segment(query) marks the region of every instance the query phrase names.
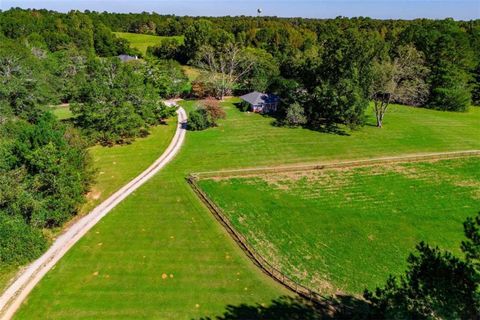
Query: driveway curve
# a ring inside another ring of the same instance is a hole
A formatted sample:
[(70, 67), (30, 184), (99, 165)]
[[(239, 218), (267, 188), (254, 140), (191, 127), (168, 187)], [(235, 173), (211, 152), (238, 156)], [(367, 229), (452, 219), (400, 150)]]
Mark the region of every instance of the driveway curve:
[[(186, 130), (186, 124), (187, 118), (185, 110), (182, 108), (177, 109), (178, 118), (178, 122), (175, 134), (170, 144), (163, 154), (148, 168), (135, 178), (112, 195), (88, 214), (80, 219), (66, 230), (67, 231), (57, 238), (49, 249), (39, 258), (25, 268), (2, 294), (0, 298), (0, 319), (11, 319), (23, 301), (42, 278), (64, 255), (74, 244), (78, 241), (97, 223), (122, 201), (151, 178), (173, 159), (180, 149), (184, 141)], [(167, 101), (166, 105), (176, 105), (176, 101)]]

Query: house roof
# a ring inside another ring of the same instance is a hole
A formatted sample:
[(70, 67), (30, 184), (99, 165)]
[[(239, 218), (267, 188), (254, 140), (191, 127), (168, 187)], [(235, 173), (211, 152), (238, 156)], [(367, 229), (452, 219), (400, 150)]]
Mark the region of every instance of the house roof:
[(117, 57), (120, 58), (121, 61), (125, 62), (133, 60), (137, 60), (138, 58), (136, 57), (124, 54), (122, 54)]
[(276, 95), (263, 93), (255, 91), (250, 93), (249, 93), (240, 97), (243, 100), (253, 105), (256, 105), (266, 103), (274, 103), (279, 101), (279, 99)]

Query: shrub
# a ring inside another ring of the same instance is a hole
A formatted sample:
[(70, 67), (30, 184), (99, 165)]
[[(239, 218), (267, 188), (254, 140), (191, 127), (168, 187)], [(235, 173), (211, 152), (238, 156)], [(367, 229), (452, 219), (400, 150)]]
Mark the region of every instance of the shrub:
[(287, 107), (287, 111), (285, 119), (286, 124), (290, 126), (294, 127), (306, 124), (307, 123), (307, 119), (304, 113), (304, 109), (301, 107), (299, 103), (294, 103)]
[(203, 101), (201, 106), (197, 107), (197, 109), (189, 113), (189, 119), (187, 125), (188, 130), (197, 131), (208, 129), (207, 128), (216, 126), (219, 119), (224, 119), (226, 116), (225, 111), (219, 106), (219, 101), (213, 98), (208, 98)]
[(468, 110), (471, 100), (471, 95), (468, 89), (459, 87), (455, 88), (446, 88), (440, 87), (432, 90), (432, 99), (428, 105), (434, 109), (446, 111), (458, 111), (463, 112)]
[(41, 231), (26, 224), (22, 218), (9, 216), (0, 212), (0, 263), (5, 264), (22, 264), (32, 260), (40, 256), (47, 246), (47, 242)]
[(214, 124), (215, 125), (216, 125), (216, 121), (220, 119), (225, 119), (226, 115), (225, 111), (220, 107), (220, 105), (219, 101), (213, 98), (209, 97), (203, 101), (204, 108), (205, 108)]
[(190, 130), (195, 131), (199, 131), (204, 130), (212, 126), (213, 126), (212, 122), (208, 113), (206, 109), (204, 108), (199, 108), (189, 113), (189, 118), (187, 124), (187, 128)]

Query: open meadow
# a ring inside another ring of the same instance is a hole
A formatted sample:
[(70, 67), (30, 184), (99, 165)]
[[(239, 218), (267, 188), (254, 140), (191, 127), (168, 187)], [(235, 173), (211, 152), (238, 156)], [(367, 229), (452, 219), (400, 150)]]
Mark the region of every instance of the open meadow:
[[(353, 159), (428, 152), (480, 149), (480, 109), (474, 108), (467, 113), (450, 113), (399, 106), (394, 106), (386, 119), (384, 129), (367, 126), (348, 135), (335, 135), (303, 129), (293, 129), (272, 126), (273, 119), (256, 114), (240, 112), (232, 103), (239, 100), (231, 100), (222, 104), (228, 116), (215, 128), (199, 132), (189, 132), (182, 150), (173, 162), (118, 206), (73, 247), (36, 287), (17, 314), (17, 319), (56, 318), (142, 318), (187, 319), (221, 315), (228, 305), (247, 303), (269, 304), (271, 300), (289, 293), (266, 276), (249, 260), (196, 196), (185, 181), (187, 174), (194, 172), (346, 159)], [(181, 102), (187, 110), (192, 110), (195, 102)]]
[(142, 34), (122, 32), (113, 32), (118, 37), (123, 38), (129, 41), (131, 46), (132, 47), (139, 50), (142, 54), (146, 54), (148, 47), (158, 45), (162, 39), (167, 38), (171, 38), (176, 39), (179, 43), (183, 43), (183, 37), (181, 36), (166, 37), (153, 35)]
[(463, 234), (462, 222), (469, 216), (475, 215), (480, 209), (480, 156), (454, 159), (403, 163), (377, 164), (373, 166), (264, 174), (242, 177), (206, 178), (198, 182), (204, 191), (223, 211), (232, 224), (267, 261), (292, 279), (322, 294), (343, 293), (361, 295), (366, 288), (372, 290), (384, 283), (389, 274), (400, 275), (405, 270), (407, 256), (421, 240), (459, 254)]

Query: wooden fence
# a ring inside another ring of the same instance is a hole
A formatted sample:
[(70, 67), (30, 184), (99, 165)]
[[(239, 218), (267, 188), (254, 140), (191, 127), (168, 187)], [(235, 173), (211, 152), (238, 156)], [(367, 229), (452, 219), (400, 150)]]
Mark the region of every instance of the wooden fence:
[(204, 179), (216, 177), (227, 177), (244, 176), (277, 173), (318, 170), (367, 166), (379, 164), (384, 164), (408, 162), (413, 162), (448, 159), (480, 156), (480, 150), (469, 150), (467, 151), (445, 152), (439, 153), (417, 154), (402, 156), (376, 158), (372, 159), (367, 159), (348, 161), (340, 161), (299, 165), (268, 167), (260, 167), (232, 170), (228, 170), (205, 172), (201, 172), (190, 174), (198, 179)]
[(224, 226), (226, 230), (238, 244), (252, 261), (268, 275), (287, 288), (299, 295), (309, 300), (323, 304), (327, 299), (325, 296), (306, 287), (298, 283), (289, 277), (272, 265), (257, 252), (249, 243), (245, 237), (233, 227), (230, 221), (223, 212), (203, 191), (199, 186), (195, 175), (189, 175), (186, 179), (189, 184), (202, 201), (208, 208), (219, 222)]

